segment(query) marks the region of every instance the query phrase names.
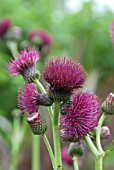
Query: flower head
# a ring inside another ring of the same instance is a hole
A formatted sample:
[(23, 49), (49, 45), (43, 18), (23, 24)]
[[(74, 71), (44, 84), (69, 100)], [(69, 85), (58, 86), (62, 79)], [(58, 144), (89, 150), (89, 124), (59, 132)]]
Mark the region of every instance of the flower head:
[(32, 83), (30, 84), (26, 83), (19, 89), (18, 100), (18, 105), (21, 111), (22, 112), (26, 112), (30, 114), (35, 113), (33, 112), (37, 112), (38, 108), (39, 105), (44, 106), (50, 106), (52, 105), (52, 101), (49, 98), (47, 94), (39, 94), (36, 89), (34, 85)]
[(38, 105), (37, 100), (38, 96), (37, 98), (38, 93), (34, 85), (32, 84), (26, 84), (28, 83), (24, 84), (19, 90), (18, 99), (18, 105), (21, 111), (22, 112), (26, 112), (30, 114), (31, 114), (38, 111)]
[(60, 135), (62, 139), (62, 140), (67, 141), (76, 141), (76, 140), (81, 138), (85, 135), (86, 135), (96, 127), (97, 123), (97, 119), (100, 113), (100, 103), (97, 96), (87, 91), (88, 92), (82, 92), (75, 94), (72, 95), (71, 98), (72, 103), (71, 103), (69, 108), (66, 109), (66, 113), (65, 115), (61, 115), (60, 122), (60, 127), (61, 127), (60, 131)]
[(70, 155), (69, 157), (68, 151), (68, 147), (64, 147), (62, 150), (61, 154), (63, 163), (66, 163), (72, 165), (73, 163), (72, 157)]
[(45, 81), (46, 81), (53, 87), (58, 89), (62, 89), (66, 91), (70, 92), (75, 89), (82, 87), (83, 84), (85, 80), (86, 76), (86, 74), (83, 68), (80, 64), (73, 61), (71, 60), (73, 59), (68, 59), (66, 58), (60, 59), (60, 57), (55, 60), (51, 60), (47, 65), (44, 71), (43, 78), (44, 76)]
[(65, 97), (67, 95), (68, 98), (68, 94), (71, 94), (73, 90), (77, 89), (82, 87), (83, 83), (84, 83), (86, 78), (86, 74), (83, 67), (79, 64), (80, 63), (75, 62), (71, 59), (63, 58), (62, 60), (60, 57), (55, 60), (52, 59), (46, 66), (44, 71), (43, 76), (46, 82), (48, 82), (50, 85), (50, 94), (52, 94), (51, 97), (53, 97), (55, 100), (57, 95), (57, 101), (59, 97), (61, 99), (58, 101), (62, 101), (63, 100), (61, 96)]
[(112, 43), (114, 46), (114, 21), (112, 21), (111, 28), (111, 35)]
[(10, 20), (8, 19), (4, 19), (0, 20), (0, 37), (4, 36), (4, 35), (8, 30), (11, 26), (12, 24)]
[(13, 60), (12, 58), (12, 60), (7, 66), (9, 73), (13, 76), (23, 75), (24, 79), (26, 80), (28, 77), (28, 81), (33, 81), (30, 79), (33, 79), (37, 77), (37, 78), (39, 77), (39, 73), (34, 67), (35, 63), (38, 61), (39, 57), (39, 55), (37, 51), (33, 51), (35, 50), (32, 48), (28, 48), (28, 50), (25, 49), (18, 54), (18, 58)]
[(47, 45), (50, 46), (52, 42), (52, 40), (51, 35), (47, 32), (43, 30), (34, 30), (36, 31), (32, 31), (28, 36), (28, 39), (32, 41), (36, 41), (36, 42), (40, 44), (38, 45), (45, 45), (43, 46)]

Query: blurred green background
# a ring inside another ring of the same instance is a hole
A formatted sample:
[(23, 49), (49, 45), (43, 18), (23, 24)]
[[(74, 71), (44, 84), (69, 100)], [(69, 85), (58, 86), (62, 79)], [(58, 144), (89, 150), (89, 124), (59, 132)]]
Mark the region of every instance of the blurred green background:
[[(17, 42), (19, 47), (20, 43), (28, 39), (28, 33), (36, 29), (42, 29), (46, 30), (51, 34), (53, 41), (49, 51), (48, 56), (41, 56), (45, 58), (45, 61), (58, 56), (64, 56), (73, 58), (76, 61), (80, 62), (88, 72), (88, 78), (86, 83), (84, 89), (89, 89), (95, 92), (103, 101), (110, 92), (114, 92), (114, 50), (112, 46), (111, 38), (110, 33), (110, 28), (112, 21), (114, 18), (114, 12), (110, 8), (106, 7), (101, 11), (98, 11), (95, 5), (94, 1), (82, 1), (80, 9), (76, 10), (72, 10), (68, 7), (67, 0), (26, 0), (0, 0), (0, 19), (9, 18), (12, 22), (12, 26), (20, 26), (22, 34), (20, 38)], [(13, 117), (11, 113), (13, 109), (17, 108), (17, 98), (18, 90), (22, 84), (23, 80), (21, 76), (13, 78), (7, 71), (6, 65), (12, 56), (7, 46), (7, 43), (0, 38), (0, 115), (1, 115), (8, 119), (9, 122), (12, 123)], [(113, 161), (114, 159), (114, 152), (111, 152), (108, 157), (105, 158), (105, 165), (104, 170), (114, 170), (114, 165)], [(28, 154), (24, 157), (25, 165), (24, 163), (25, 168), (22, 167), (22, 160), (20, 160), (19, 169), (30, 170), (30, 148), (24, 148)], [(106, 145), (114, 138), (113, 125), (114, 118), (110, 118), (104, 123), (109, 125), (111, 132), (111, 137), (103, 143)], [(83, 165), (81, 165), (82, 170), (88, 169), (88, 167), (92, 170), (94, 169), (93, 164), (84, 158)], [(4, 161), (8, 164), (6, 167), (7, 168), (9, 164), (8, 160), (8, 156), (3, 156), (5, 158), (1, 157), (1, 167), (3, 166), (5, 170)], [(41, 165), (41, 170), (47, 169), (48, 159), (45, 165)], [(3, 147), (7, 150), (5, 154), (9, 151), (6, 146)], [(0, 138), (1, 142), (3, 140), (1, 136)], [(0, 150), (1, 154), (3, 152), (1, 148)], [(25, 154), (23, 150), (21, 154)], [(26, 158), (29, 162), (29, 165), (26, 160)], [(49, 170), (52, 168), (49, 165)], [(41, 68), (38, 69), (42, 70)]]

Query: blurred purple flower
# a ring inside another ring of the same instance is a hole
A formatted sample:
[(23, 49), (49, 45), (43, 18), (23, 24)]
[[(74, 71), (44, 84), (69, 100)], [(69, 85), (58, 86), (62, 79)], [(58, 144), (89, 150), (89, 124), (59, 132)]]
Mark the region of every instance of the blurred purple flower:
[(52, 59), (47, 65), (45, 68), (43, 75), (44, 78), (46, 82), (48, 82), (53, 88), (58, 89), (65, 91), (69, 93), (71, 93), (74, 89), (81, 88), (83, 84), (84, 83), (86, 78), (86, 74), (83, 67), (79, 64), (80, 63), (75, 62), (71, 59), (63, 58), (62, 60), (60, 57), (55, 60)]
[(18, 105), (21, 111), (22, 112), (26, 112), (30, 114), (31, 114), (38, 111), (38, 104), (37, 100), (38, 96), (37, 98), (38, 93), (35, 87), (32, 83), (30, 84), (25, 83), (19, 90), (18, 93), (19, 91), (18, 98)]
[(65, 115), (61, 115), (60, 120), (60, 128), (61, 126), (60, 133), (61, 139), (65, 141), (75, 141), (80, 138), (81, 138), (85, 135), (86, 135), (95, 128), (97, 124), (97, 120), (100, 113), (100, 102), (97, 96), (87, 91), (88, 92), (82, 92), (75, 94), (74, 93), (71, 97), (71, 100), (72, 102), (70, 106), (67, 110), (67, 112)]
[(73, 163), (72, 157), (68, 155), (68, 147), (64, 147), (61, 152), (62, 159), (63, 163), (65, 163), (70, 165), (74, 164)]
[(114, 45), (114, 21), (112, 21), (111, 28), (111, 36), (113, 47)]
[(17, 76), (21, 74), (23, 75), (25, 70), (29, 69), (30, 68), (34, 67), (34, 66), (37, 61), (38, 59), (39, 61), (39, 55), (37, 51), (36, 52), (33, 48), (29, 48), (27, 49), (29, 50), (25, 49), (22, 51), (17, 55), (18, 57), (18, 58), (13, 60), (12, 58), (11, 62), (7, 65), (8, 71), (12, 76)]
[(12, 25), (11, 20), (7, 19), (4, 19), (0, 20), (0, 37), (3, 37), (4, 35), (8, 30), (11, 26)]
[(43, 46), (47, 45), (45, 46), (50, 46), (52, 42), (52, 38), (50, 34), (46, 31), (44, 30), (42, 30), (38, 29), (40, 30), (35, 30), (29, 33), (28, 38), (30, 40), (39, 42), (39, 45), (45, 45)]

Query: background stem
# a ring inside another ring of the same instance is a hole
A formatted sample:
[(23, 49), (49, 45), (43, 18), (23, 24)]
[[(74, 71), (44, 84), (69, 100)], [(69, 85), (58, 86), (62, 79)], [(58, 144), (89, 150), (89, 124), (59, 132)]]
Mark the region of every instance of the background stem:
[(40, 160), (39, 154), (40, 156), (40, 146), (39, 148), (40, 142), (40, 136), (39, 136), (32, 134), (32, 170), (40, 170), (40, 161), (39, 158)]

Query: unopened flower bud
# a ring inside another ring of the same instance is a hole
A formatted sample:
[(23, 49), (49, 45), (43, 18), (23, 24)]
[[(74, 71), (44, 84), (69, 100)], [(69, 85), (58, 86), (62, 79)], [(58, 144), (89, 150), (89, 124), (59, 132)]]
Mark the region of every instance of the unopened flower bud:
[(101, 134), (100, 132), (101, 139), (107, 139), (110, 135), (110, 128), (109, 130), (108, 126), (103, 126), (101, 129)]
[(49, 98), (47, 94), (38, 94), (38, 96), (37, 103), (42, 106), (51, 106), (53, 103), (53, 101)]
[(37, 135), (44, 134), (46, 131), (48, 126), (47, 125), (46, 121), (42, 118), (40, 114), (36, 112), (36, 113), (31, 114), (27, 119), (27, 121), (29, 124), (33, 133), (35, 134), (33, 135)]
[(106, 99), (102, 104), (102, 111), (108, 114), (113, 115), (114, 113), (114, 94), (110, 93)]
[(82, 144), (83, 143), (77, 142), (75, 143), (71, 143), (68, 150), (68, 153), (72, 158), (73, 156), (80, 157), (84, 154), (84, 148)]
[[(102, 128), (101, 126), (100, 134), (100, 138), (103, 139), (107, 139), (110, 135), (110, 128), (109, 130), (108, 126), (103, 126)], [(94, 140), (96, 140), (96, 132), (97, 128), (96, 128), (92, 131), (91, 136), (91, 138)]]
[(34, 67), (31, 67), (23, 71), (22, 75), (25, 81), (31, 83), (35, 81), (37, 79), (39, 79), (40, 75), (39, 71), (33, 66)]
[(6, 39), (13, 40), (19, 40), (21, 37), (21, 28), (17, 26), (14, 26), (10, 28), (5, 36)]

